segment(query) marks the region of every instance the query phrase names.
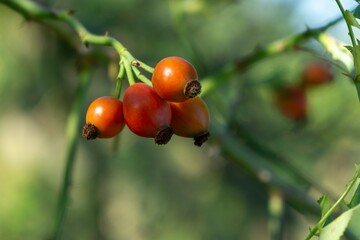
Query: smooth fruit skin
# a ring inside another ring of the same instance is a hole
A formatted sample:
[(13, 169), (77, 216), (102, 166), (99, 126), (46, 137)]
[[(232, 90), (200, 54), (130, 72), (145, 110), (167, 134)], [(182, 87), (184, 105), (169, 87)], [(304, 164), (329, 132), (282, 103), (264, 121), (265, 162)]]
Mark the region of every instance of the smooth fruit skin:
[(286, 117), (296, 121), (302, 121), (306, 120), (307, 116), (307, 104), (306, 91), (303, 87), (299, 86), (295, 86), (293, 87), (285, 87), (277, 90), (274, 97), (275, 103), (281, 113)]
[[(130, 130), (134, 133), (139, 136), (151, 138), (155, 138), (159, 131), (164, 129), (169, 128), (170, 123), (171, 119), (171, 110), (168, 102), (163, 99), (156, 93), (152, 87), (143, 83), (135, 83), (127, 88), (124, 94), (123, 100), (124, 106), (124, 115), (126, 123)], [(165, 143), (160, 143), (156, 142), (159, 144), (163, 144)]]
[[(174, 56), (162, 59), (155, 67), (154, 72), (152, 76), (152, 82), (154, 90), (158, 93), (159, 96), (168, 101), (173, 102), (181, 102), (193, 97), (199, 93), (201, 89), (201, 85), (198, 81), (198, 76), (196, 70), (191, 63), (180, 57)], [(186, 84), (191, 81), (197, 84), (197, 92), (191, 94), (191, 96), (187, 96), (185, 93)]]
[(172, 102), (170, 103), (172, 115), (172, 118), (170, 126), (173, 128), (174, 134), (184, 137), (196, 137), (201, 135), (207, 132), (209, 127), (210, 118), (209, 117), (209, 111), (207, 106), (205, 102), (199, 97), (195, 97), (182, 102)]
[(307, 65), (303, 71), (302, 80), (303, 85), (306, 87), (316, 86), (324, 84), (332, 81), (333, 77), (333, 75), (329, 67), (327, 66), (323, 63), (319, 62), (315, 62)]
[(89, 106), (86, 115), (86, 123), (94, 125), (98, 131), (98, 136), (96, 137), (103, 138), (110, 138), (116, 135), (121, 132), (125, 125), (125, 122), (123, 114), (123, 103), (116, 98), (109, 96), (104, 96), (94, 100)]

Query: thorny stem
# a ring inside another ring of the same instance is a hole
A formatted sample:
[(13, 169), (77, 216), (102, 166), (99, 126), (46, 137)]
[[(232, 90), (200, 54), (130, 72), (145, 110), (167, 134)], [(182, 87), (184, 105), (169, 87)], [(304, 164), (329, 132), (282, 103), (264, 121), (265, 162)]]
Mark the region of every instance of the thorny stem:
[(123, 77), (124, 79), (125, 70), (124, 63), (123, 65), (122, 61), (121, 59), (119, 64), (120, 66), (119, 72), (117, 77), (115, 93), (115, 98), (120, 98), (122, 85)]
[[(14, 10), (20, 13), (28, 20), (32, 20), (40, 22), (44, 24), (49, 20), (62, 22), (67, 24), (71, 29), (75, 31), (81, 42), (86, 46), (90, 44), (109, 46), (113, 47), (119, 56), (119, 71), (117, 81), (115, 96), (119, 98), (121, 91), (122, 80), (126, 72), (129, 83), (133, 84), (135, 81), (132, 68), (133, 70), (132, 62), (137, 61), (127, 49), (116, 39), (107, 35), (97, 35), (90, 33), (80, 21), (72, 15), (72, 11), (55, 11), (44, 8), (34, 2), (21, 0), (0, 0), (0, 2), (8, 6)], [(63, 181), (60, 192), (54, 226), (51, 239), (55, 240), (60, 239), (63, 225), (70, 196), (70, 188), (71, 184), (78, 138), (78, 130), (80, 122), (80, 109), (81, 103), (86, 91), (85, 90), (89, 81), (89, 69), (82, 69), (79, 88), (73, 106), (69, 115), (67, 140), (68, 143), (66, 161), (66, 165), (63, 177)], [(150, 72), (154, 70), (149, 66), (141, 62), (140, 66), (145, 70)], [(143, 76), (140, 80), (144, 80)], [(73, 40), (73, 37), (68, 38)]]
[(292, 50), (296, 50), (299, 45), (300, 44), (312, 38), (318, 39), (324, 31), (334, 25), (338, 22), (344, 18), (340, 17), (319, 28), (312, 29), (308, 29), (302, 32), (276, 41), (269, 44), (265, 46), (256, 48), (253, 52), (240, 59), (234, 63), (225, 66), (217, 73), (202, 80), (202, 89), (201, 96), (207, 94), (214, 89), (224, 81), (228, 79), (232, 76), (241, 71), (245, 71), (249, 67), (258, 62), (269, 57), (273, 56)]
[(131, 62), (130, 62), (126, 59), (124, 59), (124, 64), (126, 75), (128, 79), (129, 85), (131, 85), (135, 84), (134, 71), (133, 73)]
[[(336, 19), (321, 27), (314, 29), (308, 29), (303, 32), (283, 39), (269, 44), (269, 45), (257, 49), (248, 55), (236, 62), (232, 64), (224, 66), (219, 72), (202, 80), (202, 91), (201, 95), (205, 95), (231, 76), (249, 67), (255, 63), (271, 56), (285, 52), (289, 50), (295, 49), (297, 45), (311, 38), (316, 38), (327, 29), (343, 19), (343, 16)], [(29, 1), (15, 0), (0, 0), (3, 3), (24, 15), (28, 19), (32, 19), (41, 22), (47, 19), (54, 20), (59, 20), (65, 22), (76, 30), (83, 43), (88, 44), (109, 45), (115, 48), (119, 55), (128, 59), (127, 64), (135, 62), (139, 63), (138, 67), (143, 69), (149, 73), (153, 73), (153, 68), (142, 62), (134, 58), (120, 42), (113, 38), (108, 36), (99, 36), (89, 33), (83, 25), (67, 11), (65, 11), (58, 13), (45, 9)], [(131, 74), (130, 71), (126, 71), (127, 74)], [(135, 78), (129, 77), (130, 81)]]
[(348, 29), (349, 36), (352, 44), (353, 50), (354, 65), (355, 71), (355, 75), (354, 80), (358, 95), (358, 98), (360, 102), (360, 100), (360, 54), (360, 50), (358, 47), (356, 39), (353, 32), (351, 24), (349, 18), (346, 14), (346, 12), (343, 7), (340, 1), (341, 0), (335, 0), (345, 20), (346, 25)]
[(350, 38), (354, 51), (354, 61), (357, 74), (360, 69), (359, 62), (359, 52), (356, 48), (357, 44), (356, 45), (356, 40), (350, 23), (349, 22), (348, 18), (346, 15), (346, 13), (340, 1), (341, 0), (335, 0), (342, 14), (346, 24)]
[[(123, 64), (125, 64), (125, 68), (131, 69), (131, 63), (135, 61), (140, 62), (139, 60), (135, 59), (131, 53), (125, 48), (123, 44), (116, 39), (106, 34), (104, 35), (97, 35), (92, 33), (88, 31), (85, 27), (78, 19), (73, 16), (72, 11), (55, 11), (44, 8), (31, 1), (15, 0), (0, 0), (3, 3), (13, 9), (23, 14), (26, 19), (31, 20), (35, 20), (40, 22), (44, 22), (46, 20), (52, 20), (59, 21), (65, 23), (71, 27), (75, 31), (79, 38), (81, 42), (87, 46), (91, 44), (109, 46), (113, 47), (116, 51), (120, 58), (126, 59)], [(153, 71), (153, 68), (142, 62), (141, 63), (140, 67), (149, 72)], [(126, 74), (130, 74), (133, 76), (128, 76), (128, 81), (135, 81), (132, 72), (126, 71)], [(121, 63), (119, 62), (120, 70), (121, 68)], [(130, 84), (133, 82), (129, 82)]]
[[(66, 23), (76, 32), (82, 43), (86, 45), (92, 44), (112, 46), (120, 56), (119, 71), (125, 72), (128, 78), (130, 84), (134, 82), (134, 75), (132, 67), (132, 63), (136, 61), (140, 63), (139, 67), (150, 73), (153, 73), (153, 68), (135, 59), (131, 54), (120, 42), (113, 38), (106, 35), (101, 36), (92, 34), (74, 17), (70, 11), (55, 12), (41, 7), (35, 3), (30, 1), (18, 0), (0, 0), (0, 2), (20, 13), (27, 19), (45, 23), (46, 20), (54, 20)], [(224, 81), (237, 72), (245, 69), (257, 62), (268, 57), (293, 49), (299, 44), (311, 38), (316, 38), (322, 32), (342, 19), (342, 17), (331, 22), (320, 28), (314, 29), (309, 29), (299, 34), (271, 43), (265, 47), (256, 49), (255, 51), (233, 64), (226, 66), (215, 75), (204, 80), (202, 84), (203, 88), (202, 94), (207, 94), (219, 84)], [(66, 208), (69, 198), (69, 189), (71, 182), (71, 176), (74, 163), (74, 155), (76, 147), (76, 136), (72, 134), (68, 134), (69, 144), (69, 148), (67, 158), (67, 163), (62, 190), (60, 195), (59, 202), (58, 212), (54, 229), (54, 239), (59, 239), (62, 225), (63, 224)], [(75, 120), (69, 121), (69, 129), (75, 129)], [(121, 88), (118, 81), (117, 90), (115, 94), (119, 96)], [(76, 120), (75, 108), (74, 106), (71, 116)], [(118, 79), (121, 79), (122, 74), (118, 73)], [(123, 63), (120, 62), (123, 58)]]
[(141, 68), (150, 73), (151, 75), (154, 71), (154, 68), (151, 67), (141, 61), (137, 60), (136, 61), (136, 65)]
[(349, 183), (346, 187), (345, 191), (343, 193), (340, 197), (334, 204), (324, 215), (317, 224), (311, 231), (307, 237), (306, 240), (310, 240), (321, 228), (328, 218), (341, 203), (343, 203), (344, 200), (354, 185), (357, 181), (360, 176), (360, 167), (358, 166), (357, 166), (355, 175), (353, 177)]
[(138, 79), (147, 84), (148, 85), (152, 86), (152, 82), (145, 76), (134, 66), (133, 65), (132, 69), (134, 73), (137, 78)]

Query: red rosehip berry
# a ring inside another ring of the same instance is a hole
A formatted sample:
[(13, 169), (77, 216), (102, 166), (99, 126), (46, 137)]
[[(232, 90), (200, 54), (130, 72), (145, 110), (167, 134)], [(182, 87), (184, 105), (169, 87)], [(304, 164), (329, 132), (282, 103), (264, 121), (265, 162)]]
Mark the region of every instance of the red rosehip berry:
[(123, 105), (121, 101), (116, 98), (109, 96), (104, 96), (94, 100), (89, 106), (86, 115), (86, 124), (83, 129), (82, 136), (88, 140), (98, 138), (110, 138), (116, 136), (124, 128), (125, 122), (123, 114)]
[(155, 143), (160, 144), (165, 144), (170, 140), (173, 133), (171, 126), (170, 128), (171, 114), (171, 110), (169, 104), (156, 93), (152, 87), (143, 83), (135, 83), (126, 89), (124, 93), (123, 103), (124, 105), (124, 115), (126, 123), (130, 130), (137, 135), (142, 137), (153, 138), (155, 139)]
[(331, 71), (330, 67), (325, 65), (324, 63), (319, 62), (315, 62), (307, 65), (303, 71), (302, 78), (302, 82), (305, 87), (317, 86), (320, 85), (331, 82), (333, 79), (333, 74)]
[(275, 92), (274, 99), (276, 105), (281, 113), (285, 116), (293, 120), (300, 121), (306, 120), (307, 116), (307, 104), (306, 91), (303, 87), (299, 86), (293, 87), (286, 87), (279, 89)]
[(155, 67), (154, 72), (152, 76), (152, 82), (154, 90), (157, 92), (159, 96), (168, 101), (173, 102), (180, 102), (196, 96), (200, 93), (201, 89), (201, 85), (198, 80), (198, 76), (196, 70), (191, 63), (180, 57), (173, 56), (162, 59)]
[(173, 128), (174, 134), (184, 137), (191, 137), (195, 140), (194, 145), (201, 146), (208, 139), (209, 135), (208, 129), (209, 127), (209, 121), (210, 121), (208, 108), (205, 102), (199, 97), (195, 97), (182, 102), (171, 102), (170, 105), (172, 114), (172, 118), (170, 126)]

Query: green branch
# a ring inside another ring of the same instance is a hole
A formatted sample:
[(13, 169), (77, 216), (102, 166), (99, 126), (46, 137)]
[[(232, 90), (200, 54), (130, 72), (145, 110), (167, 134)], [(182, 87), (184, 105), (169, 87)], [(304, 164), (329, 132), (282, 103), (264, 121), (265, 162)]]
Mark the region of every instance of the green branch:
[[(85, 26), (75, 17), (71, 11), (53, 11), (42, 7), (34, 2), (23, 0), (0, 0), (0, 2), (20, 13), (27, 19), (37, 21), (41, 23), (48, 21), (55, 21), (64, 23), (72, 29), (76, 35), (69, 33), (70, 39), (78, 38), (85, 46), (91, 44), (108, 46), (113, 47), (119, 56), (119, 72), (115, 96), (119, 97), (121, 89), (121, 80), (126, 76), (130, 84), (135, 83), (135, 77), (146, 82), (145, 76), (138, 71), (137, 66), (152, 74), (153, 68), (134, 58), (130, 52), (125, 48), (121, 42), (107, 35), (97, 35), (89, 32)], [(343, 18), (339, 18), (321, 27), (314, 29), (308, 29), (301, 33), (276, 41), (256, 50), (243, 58), (236, 62), (225, 66), (217, 73), (202, 80), (202, 95), (207, 94), (232, 76), (241, 71), (245, 71), (249, 67), (258, 62), (266, 58), (291, 50), (295, 50), (298, 45), (312, 38), (317, 38), (328, 28), (332, 26)], [(223, 134), (226, 134), (215, 128), (214, 134), (224, 148), (225, 154), (238, 165), (243, 165), (262, 183), (268, 186), (274, 186), (283, 189), (286, 195), (286, 201), (290, 201), (295, 206), (300, 203), (308, 210), (317, 213), (317, 209), (313, 202), (306, 193), (302, 191), (298, 191), (281, 179), (267, 170), (265, 162), (260, 163), (252, 160), (258, 156), (239, 149), (239, 144)], [(80, 116), (79, 105), (84, 94), (87, 83), (86, 76), (88, 73), (83, 72), (81, 76), (79, 91), (69, 117), (67, 138), (68, 142), (67, 159), (62, 188), (60, 193), (58, 209), (56, 220), (53, 231), (53, 239), (59, 239), (69, 199), (69, 193), (71, 182), (77, 143), (77, 133)], [(133, 65), (136, 61), (140, 65)], [(240, 161), (244, 159), (247, 161)]]
[[(63, 11), (57, 12), (46, 9), (30, 1), (18, 0), (0, 0), (3, 3), (16, 11), (21, 13), (26, 19), (42, 22), (46, 20), (56, 20), (67, 24), (76, 32), (82, 43), (86, 45), (89, 44), (105, 45), (112, 46), (120, 56), (127, 59), (125, 69), (127, 69), (126, 74), (130, 74), (128, 77), (129, 83), (132, 84), (134, 78), (133, 73), (130, 69), (130, 65), (134, 62), (140, 63), (138, 67), (142, 68), (149, 73), (153, 73), (153, 68), (142, 62), (134, 58), (128, 50), (118, 41), (110, 36), (104, 35), (104, 36), (92, 34), (84, 27), (82, 23), (73, 16), (71, 11)], [(294, 50), (300, 44), (312, 38), (318, 38), (321, 33), (344, 18), (340, 17), (319, 28), (313, 29), (308, 29), (301, 33), (279, 40), (257, 49), (253, 52), (234, 63), (225, 66), (218, 72), (209, 76), (202, 80), (202, 95), (204, 95), (216, 88), (216, 86), (227, 80), (232, 76), (241, 71), (243, 71), (254, 64), (268, 57), (276, 55), (290, 50)], [(142, 76), (139, 80), (143, 81)]]
[(344, 18), (340, 17), (319, 28), (312, 29), (308, 29), (301, 33), (284, 38), (271, 43), (263, 47), (258, 47), (251, 53), (243, 57), (234, 63), (225, 66), (217, 73), (202, 80), (202, 95), (204, 95), (216, 88), (220, 84), (239, 72), (244, 71), (256, 63), (267, 58), (292, 50), (296, 50), (300, 44), (307, 41), (312, 38), (317, 39), (320, 37), (323, 32)]
[(341, 0), (335, 0), (341, 12), (346, 24), (352, 45), (353, 49), (354, 58), (354, 62), (356, 73), (355, 80), (357, 80), (357, 74), (359, 73), (360, 67), (359, 57), (360, 55), (359, 50), (357, 47), (356, 39), (353, 32), (349, 17), (347, 13), (347, 11), (345, 11), (340, 1)]
[(211, 128), (211, 133), (216, 139), (222, 147), (222, 153), (225, 157), (250, 175), (266, 188), (272, 187), (276, 189), (281, 189), (284, 194), (284, 200), (294, 208), (315, 215), (319, 214), (319, 209), (316, 203), (309, 195), (307, 191), (294, 186), (294, 184), (289, 181), (289, 177), (284, 175), (292, 173), (290, 173), (279, 170), (276, 166), (272, 164), (266, 159), (260, 156), (255, 152), (249, 149), (241, 142), (227, 129), (222, 127), (218, 124), (213, 124)]
[(80, 73), (80, 80), (78, 88), (76, 93), (75, 98), (70, 111), (67, 124), (67, 132), (66, 136), (67, 142), (66, 165), (64, 173), (63, 181), (59, 197), (54, 227), (53, 229), (52, 240), (60, 239), (61, 233), (62, 228), (65, 217), (67, 207), (69, 202), (70, 194), (70, 189), (72, 181), (72, 176), (75, 160), (75, 156), (78, 143), (79, 134), (78, 134), (80, 126), (81, 118), (81, 109), (86, 92), (89, 84), (90, 74), (89, 67), (84, 67)]
[(120, 55), (125, 55), (132, 60), (135, 60), (131, 55), (121, 43), (115, 39), (109, 36), (105, 35), (97, 35), (90, 33), (82, 23), (78, 19), (74, 17), (72, 11), (62, 10), (64, 11), (55, 11), (44, 8), (31, 1), (17, 0), (0, 0), (3, 4), (7, 5), (11, 8), (24, 15), (25, 18), (29, 20), (33, 20), (41, 22), (47, 20), (52, 20), (59, 21), (65, 23), (71, 27), (76, 33), (80, 39), (84, 44), (91, 44), (112, 46)]
[(352, 29), (352, 21), (356, 22), (357, 27), (360, 27), (359, 26), (355, 19), (350, 11), (345, 11), (340, 1), (341, 0), (335, 0), (342, 14), (346, 24), (351, 42), (353, 51), (352, 52), (354, 61), (355, 75), (354, 80), (357, 91), (359, 102), (360, 100), (360, 53), (360, 49)]
[[(42, 7), (34, 2), (22, 0), (0, 0), (0, 2), (8, 6), (14, 10), (20, 13), (28, 20), (32, 20), (37, 21), (43, 23), (48, 20), (61, 22), (66, 24), (75, 32), (77, 36), (84, 45), (87, 46), (90, 44), (98, 45), (109, 46), (113, 47), (118, 54), (120, 58), (127, 59), (123, 62), (126, 70), (130, 69), (133, 62), (139, 62), (142, 64), (139, 66), (147, 71), (152, 71), (152, 67), (151, 67), (140, 61), (134, 58), (132, 54), (125, 48), (123, 44), (116, 39), (106, 34), (104, 35), (97, 35), (90, 32), (87, 29), (77, 18), (75, 18), (72, 11), (65, 10), (61, 11), (55, 11)], [(132, 76), (127, 77), (131, 81), (135, 78)], [(121, 69), (121, 63), (119, 60), (119, 69)], [(126, 71), (126, 74), (133, 74), (128, 71)]]
[(115, 98), (120, 98), (121, 93), (122, 83), (124, 77), (125, 71), (125, 67), (121, 59), (120, 63), (120, 67), (117, 78), (116, 83), (115, 96)]
[(340, 197), (334, 204), (323, 216), (313, 229), (310, 232), (306, 239), (306, 240), (310, 240), (321, 228), (329, 217), (340, 204), (344, 202), (344, 200), (349, 193), (352, 188), (357, 181), (360, 176), (360, 167), (358, 167), (356, 168), (356, 172), (355, 174), (347, 186), (343, 193)]

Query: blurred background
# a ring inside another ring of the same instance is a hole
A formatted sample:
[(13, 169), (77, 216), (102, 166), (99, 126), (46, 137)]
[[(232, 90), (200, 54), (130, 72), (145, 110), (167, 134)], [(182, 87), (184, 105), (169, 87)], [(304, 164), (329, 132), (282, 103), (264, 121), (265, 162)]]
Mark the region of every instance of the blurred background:
[[(151, 139), (138, 138), (126, 128), (121, 134), (117, 151), (113, 151), (113, 140), (79, 141), (69, 207), (64, 227), (63, 239), (156, 240), (239, 239), (303, 239), (320, 217), (315, 201), (324, 193), (338, 198), (353, 174), (360, 155), (360, 107), (355, 88), (341, 70), (332, 65), (333, 82), (306, 91), (307, 121), (295, 121), (283, 115), (272, 100), (275, 87), (297, 85), (307, 63), (320, 60), (318, 56), (307, 51), (291, 51), (254, 64), (246, 70), (227, 78), (204, 98), (211, 112), (211, 123), (214, 134), (201, 148), (194, 146), (192, 140), (174, 136), (166, 146), (156, 146)], [(29, 21), (0, 3), (0, 240), (47, 239), (53, 226), (56, 206), (63, 175), (67, 148), (66, 131), (67, 119), (79, 80), (76, 51), (58, 34), (45, 25)], [(55, 8), (75, 10), (75, 15), (92, 33), (101, 34), (107, 32), (124, 44), (135, 57), (152, 66), (166, 56), (177, 55), (188, 59), (197, 69), (201, 80), (216, 73), (226, 65), (273, 41), (325, 24), (339, 16), (339, 11), (334, 1), (317, 1), (315, 7), (312, 0), (222, 0), (171, 0), (167, 1), (157, 0), (50, 1), (42, 0), (41, 5), (53, 4)], [(90, 85), (82, 112), (84, 124), (86, 107), (96, 97), (113, 94), (115, 86), (111, 60), (100, 60), (93, 65)], [(344, 21), (326, 31), (339, 40), (349, 43)], [(305, 46), (325, 58), (329, 57), (316, 41), (308, 41)], [(353, 8), (355, 1), (343, 1), (345, 8)], [(106, 52), (108, 47), (90, 47)], [(274, 236), (278, 227), (282, 237)]]

